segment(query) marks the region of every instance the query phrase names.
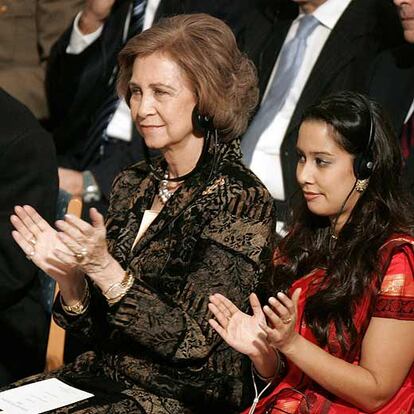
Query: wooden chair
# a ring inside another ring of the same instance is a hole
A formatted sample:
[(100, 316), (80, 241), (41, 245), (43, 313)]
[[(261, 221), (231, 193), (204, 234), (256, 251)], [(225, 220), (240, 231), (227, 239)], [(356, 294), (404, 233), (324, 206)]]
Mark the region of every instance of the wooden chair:
[[(65, 332), (65, 330), (60, 327), (54, 322), (53, 317), (51, 317), (46, 354), (45, 371), (48, 372), (58, 368), (62, 366), (64, 362)], [(80, 217), (82, 210), (82, 200), (78, 197), (74, 197), (70, 199), (67, 208), (67, 213)], [(59, 290), (58, 284), (55, 282), (54, 287), (53, 301), (56, 297)]]

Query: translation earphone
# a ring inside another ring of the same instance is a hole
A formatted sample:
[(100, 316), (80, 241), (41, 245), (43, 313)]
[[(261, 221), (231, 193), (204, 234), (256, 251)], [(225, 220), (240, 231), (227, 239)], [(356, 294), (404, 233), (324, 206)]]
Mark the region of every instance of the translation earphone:
[(192, 112), (192, 121), (194, 130), (201, 134), (201, 135), (206, 136), (209, 132), (213, 132), (215, 130), (213, 122), (211, 117), (207, 115), (203, 114), (201, 114), (197, 106), (195, 106)]
[(370, 177), (372, 173), (373, 169), (374, 163), (372, 156), (372, 146), (374, 141), (375, 131), (375, 125), (372, 112), (369, 101), (364, 97), (365, 104), (368, 110), (370, 118), (370, 130), (369, 135), (366, 146), (362, 152), (356, 156), (354, 160), (353, 167), (354, 173), (357, 180), (364, 180)]

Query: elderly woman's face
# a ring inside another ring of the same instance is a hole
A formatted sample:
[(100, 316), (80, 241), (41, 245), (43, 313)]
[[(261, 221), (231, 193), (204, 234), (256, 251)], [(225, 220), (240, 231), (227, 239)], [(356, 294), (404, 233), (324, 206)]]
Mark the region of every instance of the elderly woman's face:
[(192, 112), (196, 102), (190, 83), (178, 65), (167, 54), (155, 53), (145, 57), (140, 57), (135, 60), (130, 85), (131, 96), (130, 103), (132, 116), (138, 130), (145, 140), (147, 146), (154, 149), (169, 150), (176, 148), (185, 148), (186, 144), (191, 140), (197, 139), (193, 133)]

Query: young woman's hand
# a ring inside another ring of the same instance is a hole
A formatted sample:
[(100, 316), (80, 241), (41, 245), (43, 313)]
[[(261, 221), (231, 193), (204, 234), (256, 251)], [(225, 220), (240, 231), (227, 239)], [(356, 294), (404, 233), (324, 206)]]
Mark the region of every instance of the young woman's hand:
[(266, 333), (269, 345), (282, 352), (287, 351), (297, 338), (299, 335), (295, 329), (297, 318), (297, 307), (299, 298), (302, 290), (299, 288), (294, 291), (291, 299), (281, 291), (274, 297), (269, 298), (269, 305), (263, 306), (263, 311), (266, 316), (267, 325), (262, 327)]
[(210, 297), (209, 309), (216, 319), (210, 319), (209, 323), (224, 340), (233, 348), (237, 351), (253, 358), (260, 353), (265, 352), (269, 348), (266, 342), (266, 334), (262, 326), (267, 323), (259, 301), (255, 294), (251, 294), (249, 298), (253, 313), (253, 315), (249, 315), (241, 311), (228, 299), (220, 294), (215, 294)]

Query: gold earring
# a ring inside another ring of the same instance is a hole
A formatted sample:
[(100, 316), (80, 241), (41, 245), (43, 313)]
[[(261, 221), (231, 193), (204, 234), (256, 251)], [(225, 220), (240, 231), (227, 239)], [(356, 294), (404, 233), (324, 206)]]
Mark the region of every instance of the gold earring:
[(356, 181), (355, 188), (357, 192), (362, 193), (367, 189), (369, 181), (368, 177), (367, 179), (359, 179)]

